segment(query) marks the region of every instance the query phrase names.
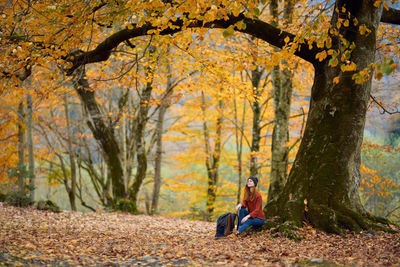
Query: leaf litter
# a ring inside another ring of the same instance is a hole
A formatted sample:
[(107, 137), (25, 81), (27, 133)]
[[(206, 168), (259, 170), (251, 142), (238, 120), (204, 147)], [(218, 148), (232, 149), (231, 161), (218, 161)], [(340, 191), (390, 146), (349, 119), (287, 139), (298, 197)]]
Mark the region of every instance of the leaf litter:
[(159, 216), (135, 215), (113, 212), (99, 212), (93, 213), (71, 212), (54, 213), (46, 211), (40, 211), (33, 207), (27, 208), (17, 208), (0, 203), (0, 263), (13, 265), (18, 264), (42, 265), (123, 265), (160, 266), (164, 265), (177, 266), (217, 265), (240, 266), (298, 266), (308, 263), (328, 262), (333, 265), (362, 266), (374, 266), (378, 265), (395, 266), (400, 265), (400, 234), (392, 234), (380, 232), (355, 234), (349, 233), (344, 237), (325, 233), (306, 225), (296, 233), (304, 239), (298, 242), (282, 237), (273, 237), (269, 231), (250, 232), (241, 237), (237, 237), (233, 234), (226, 238), (214, 239), (216, 223)]

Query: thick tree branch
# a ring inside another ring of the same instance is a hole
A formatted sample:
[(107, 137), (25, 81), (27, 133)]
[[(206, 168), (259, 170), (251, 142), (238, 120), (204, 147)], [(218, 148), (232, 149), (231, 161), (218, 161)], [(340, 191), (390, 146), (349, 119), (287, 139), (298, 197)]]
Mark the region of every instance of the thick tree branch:
[(381, 22), (387, 23), (400, 25), (400, 10), (395, 9), (391, 8), (390, 8), (387, 10), (384, 8), (381, 19)]
[[(160, 31), (159, 35), (167, 35), (176, 33), (182, 31), (186, 28), (217, 28), (224, 29), (236, 24), (238, 22), (243, 21), (246, 25), (245, 29), (236, 29), (237, 31), (248, 34), (265, 41), (279, 48), (283, 48), (286, 44), (285, 39), (289, 38), (289, 43), (294, 40), (295, 35), (282, 30), (260, 20), (248, 18), (241, 14), (237, 16), (230, 15), (227, 20), (220, 19), (205, 23), (199, 20), (192, 20), (189, 24), (185, 25), (182, 19), (175, 20), (175, 22), (171, 21), (172, 26)], [(66, 70), (67, 75), (71, 75), (79, 66), (91, 63), (103, 61), (107, 60), (111, 54), (111, 51), (117, 47), (121, 43), (136, 37), (148, 35), (150, 30), (156, 30), (158, 28), (148, 23), (138, 27), (134, 24), (113, 34), (107, 38), (93, 50), (86, 52), (75, 53), (69, 55), (69, 60), (73, 63), (72, 67)], [(310, 50), (307, 42), (301, 43), (294, 54), (313, 64), (315, 63), (315, 56), (320, 50), (315, 46)]]

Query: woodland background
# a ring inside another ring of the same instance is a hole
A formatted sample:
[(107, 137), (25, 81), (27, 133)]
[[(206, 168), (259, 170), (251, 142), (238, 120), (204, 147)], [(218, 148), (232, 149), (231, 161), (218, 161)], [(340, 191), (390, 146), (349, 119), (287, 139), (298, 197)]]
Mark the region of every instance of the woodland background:
[[(36, 10), (30, 9), (24, 1), (5, 1), (0, 5), (1, 43), (0, 68), (6, 73), (25, 68), (34, 57), (35, 65), (26, 69), (30, 75), (23, 81), (17, 77), (2, 76), (0, 107), (0, 190), (4, 201), (20, 203), (50, 199), (64, 210), (95, 211), (111, 208), (135, 213), (158, 214), (212, 221), (223, 213), (233, 210), (241, 195), (241, 189), (251, 173), (259, 178), (259, 189), (266, 202), (270, 181), (273, 126), (277, 121), (274, 117), (274, 78), (272, 73), (278, 62), (284, 62), (293, 72), (293, 87), (288, 128), (290, 137), (283, 143), (287, 150), (287, 173), (291, 167), (301, 139), (307, 115), (313, 76), (313, 65), (292, 56), (287, 50), (277, 50), (264, 42), (235, 32), (230, 28), (223, 30), (211, 29), (192, 29), (169, 36), (148, 36), (136, 38), (134, 45), (128, 41), (114, 50), (111, 58), (103, 62), (88, 65), (72, 76), (62, 75), (65, 62), (59, 59), (66, 56), (66, 48), (74, 48), (77, 43), (86, 51), (123, 26), (123, 22), (115, 22), (133, 7), (128, 4), (117, 12), (102, 1), (78, 1), (73, 5), (65, 3), (36, 3)], [(398, 73), (398, 54), (386, 44), (393, 42), (398, 45), (398, 27), (383, 25), (379, 33), (381, 51), (390, 50), (389, 57), (376, 57), (383, 64), (375, 72), (362, 149), (361, 182), (361, 199), (367, 210), (400, 223), (400, 115), (397, 111), (400, 99), (400, 77)], [(328, 20), (321, 13), (333, 8), (331, 1), (295, 1), (296, 7), (293, 12), (294, 23), (285, 27), (295, 33), (300, 25), (306, 29), (323, 30)], [(104, 148), (119, 151), (125, 198), (113, 199), (111, 189), (111, 165), (106, 162)], [(259, 1), (253, 11), (262, 19), (271, 20), (267, 1)], [(44, 35), (31, 40), (23, 40), (22, 32), (28, 33), (39, 29)], [(108, 136), (95, 131), (100, 121)], [(54, 26), (70, 25), (59, 32), (51, 31)], [(46, 44), (40, 51), (32, 49), (41, 43)], [(325, 40), (326, 36), (315, 36), (314, 40)], [(154, 2), (143, 3), (150, 10)], [(13, 46), (7, 36), (13, 36)], [(64, 49), (54, 48), (61, 43)], [(149, 10), (147, 16), (155, 17)], [(210, 179), (214, 182), (210, 190)], [(78, 86), (86, 87), (83, 92)], [(18, 35), (12, 35), (19, 29)]]

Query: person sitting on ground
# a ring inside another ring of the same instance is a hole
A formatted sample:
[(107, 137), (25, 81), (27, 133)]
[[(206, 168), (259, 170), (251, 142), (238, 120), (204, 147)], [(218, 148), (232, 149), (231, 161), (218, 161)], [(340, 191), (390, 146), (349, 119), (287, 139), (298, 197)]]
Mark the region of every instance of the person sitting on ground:
[(246, 230), (249, 226), (260, 227), (264, 225), (265, 221), (265, 217), (264, 213), (262, 209), (262, 199), (261, 194), (257, 191), (256, 187), (258, 183), (258, 178), (250, 176), (247, 181), (247, 183), (244, 189), (244, 195), (242, 203), (238, 204), (236, 207), (236, 211), (239, 211), (238, 222), (238, 230), (236, 234), (239, 235)]

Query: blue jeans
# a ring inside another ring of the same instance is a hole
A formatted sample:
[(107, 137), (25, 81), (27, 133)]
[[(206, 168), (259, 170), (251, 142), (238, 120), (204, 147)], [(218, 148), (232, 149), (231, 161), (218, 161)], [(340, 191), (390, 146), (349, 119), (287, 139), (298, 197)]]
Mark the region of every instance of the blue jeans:
[(241, 220), (250, 213), (248, 211), (246, 208), (242, 208), (239, 210), (238, 223), (238, 233), (240, 234), (244, 231), (250, 226), (253, 226), (260, 227), (264, 225), (264, 221), (263, 219), (255, 218), (250, 218), (245, 221), (244, 224), (241, 224)]

